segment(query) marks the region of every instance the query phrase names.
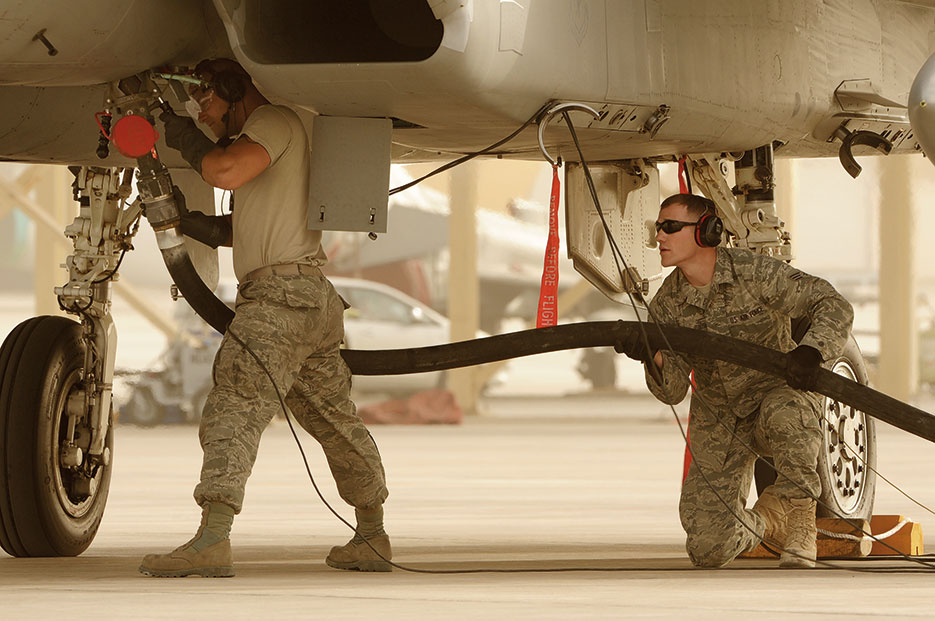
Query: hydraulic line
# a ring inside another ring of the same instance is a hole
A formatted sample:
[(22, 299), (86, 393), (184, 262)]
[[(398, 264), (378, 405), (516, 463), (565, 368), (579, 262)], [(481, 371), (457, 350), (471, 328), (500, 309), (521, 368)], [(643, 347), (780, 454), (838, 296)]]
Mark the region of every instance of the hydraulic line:
[[(443, 345), (397, 350), (342, 350), (342, 355), (354, 375), (393, 375), (443, 370), (574, 348), (612, 346), (632, 332), (641, 330), (640, 323), (635, 321), (605, 321), (576, 323), (522, 331)], [(684, 327), (665, 326), (665, 339), (656, 324), (645, 324), (651, 350), (671, 349), (676, 352), (720, 360), (779, 377), (784, 379), (787, 354), (735, 338)], [(841, 402), (876, 418), (929, 441), (935, 442), (935, 416), (826, 369), (820, 369), (814, 391)]]

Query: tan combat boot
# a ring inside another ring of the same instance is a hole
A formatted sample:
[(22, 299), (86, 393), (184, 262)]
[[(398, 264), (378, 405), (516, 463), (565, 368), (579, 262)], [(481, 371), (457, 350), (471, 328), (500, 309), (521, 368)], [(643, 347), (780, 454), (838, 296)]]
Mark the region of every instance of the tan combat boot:
[(787, 501), (791, 507), (787, 514), (787, 525), (785, 550), (796, 555), (783, 553), (780, 562), (780, 567), (793, 568), (814, 568), (817, 551), (816, 501), (810, 498), (796, 498)]
[(392, 566), (389, 562), (393, 556), (389, 538), (384, 529), (382, 504), (374, 507), (362, 508), (355, 508), (357, 523), (355, 536), (346, 545), (333, 547), (326, 559), (326, 564), (337, 569), (387, 572), (392, 571)]
[(782, 547), (783, 551), (780, 558), (780, 568), (814, 568), (817, 551), (815, 513), (816, 502), (811, 499), (781, 499), (767, 490), (758, 499), (753, 508), (763, 519), (765, 524), (764, 541)]
[(204, 506), (201, 525), (193, 538), (167, 554), (146, 554), (138, 570), (145, 575), (156, 577), (184, 577), (190, 575), (199, 575), (203, 577), (231, 577), (235, 575), (229, 536), (230, 526), (234, 513), (230, 507), (216, 503), (209, 503)]
[(392, 551), (388, 535), (382, 534), (365, 540), (357, 535), (345, 545), (333, 547), (326, 559), (327, 565), (337, 569), (383, 572), (392, 571), (392, 566), (388, 561), (392, 559)]

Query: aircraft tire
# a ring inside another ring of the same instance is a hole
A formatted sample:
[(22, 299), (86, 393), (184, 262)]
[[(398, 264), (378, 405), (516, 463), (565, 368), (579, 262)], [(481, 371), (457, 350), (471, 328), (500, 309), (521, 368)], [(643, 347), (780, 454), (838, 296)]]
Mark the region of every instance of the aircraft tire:
[[(42, 316), (25, 320), (10, 333), (0, 348), (0, 501), (0, 547), (14, 557), (76, 556), (87, 549), (97, 532), (107, 500), (112, 464), (98, 467), (93, 479), (87, 479), (62, 464), (59, 440), (65, 433), (63, 424), (67, 422), (66, 405), (69, 393), (80, 384), (85, 352), (81, 325), (66, 317)], [(113, 425), (110, 425), (105, 446), (113, 453)], [(80, 483), (89, 489), (91, 480), (95, 483), (89, 493), (80, 492)]]
[[(819, 452), (818, 471), (822, 486), (821, 501), (817, 508), (817, 517), (843, 517), (869, 520), (872, 514), (877, 477), (875, 472), (877, 455), (874, 418), (828, 397), (822, 397), (822, 444)], [(863, 358), (854, 337), (850, 336), (844, 351), (838, 359), (824, 365), (828, 369), (864, 385), (868, 384), (868, 376)], [(755, 481), (758, 494), (777, 478), (770, 459), (762, 460), (758, 459), (755, 468)]]

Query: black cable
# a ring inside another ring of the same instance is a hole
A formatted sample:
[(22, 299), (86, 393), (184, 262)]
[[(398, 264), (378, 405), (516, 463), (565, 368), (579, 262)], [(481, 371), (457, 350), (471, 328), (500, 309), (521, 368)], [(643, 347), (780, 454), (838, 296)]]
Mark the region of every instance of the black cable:
[[(412, 573), (437, 574), (515, 573), (548, 573), (624, 571), (633, 571), (633, 568), (609, 567), (604, 568), (592, 567), (525, 568), (507, 569), (486, 568), (466, 569), (422, 569), (405, 566), (384, 557), (353, 525), (337, 512), (324, 496), (316, 482), (310, 468), (304, 448), (292, 422), (289, 411), (285, 403), (283, 395), (267, 367), (254, 351), (228, 327), (227, 334), (251, 355), (267, 376), (273, 386), (288, 425), (304, 463), (307, 474), (314, 489), (319, 498), (329, 511), (366, 543), (377, 556), (393, 567)], [(737, 516), (726, 502), (717, 493), (696, 460), (695, 465), (715, 495), (726, 507), (740, 524), (759, 537), (744, 521)], [(844, 568), (816, 558), (816, 563), (831, 568), (863, 573), (877, 572), (877, 569)], [(682, 424), (676, 414), (676, 421), (690, 454), (694, 457)], [(927, 567), (930, 565), (920, 561), (915, 561)], [(774, 546), (781, 550), (780, 546)]]
[[(625, 268), (629, 270), (625, 260), (607, 223), (588, 167), (579, 143), (576, 132), (567, 112), (563, 111), (563, 116), (575, 143), (595, 207), (600, 217), (619, 271), (621, 261)], [(934, 570), (935, 566), (906, 555), (887, 543), (866, 532), (852, 520), (839, 513), (806, 490), (798, 483), (774, 466), (776, 473), (790, 482), (809, 497), (854, 528), (897, 553), (906, 560), (912, 561)], [(693, 455), (691, 447), (674, 407), (670, 405), (686, 444), (687, 449), (695, 465), (712, 492), (738, 522), (746, 529), (760, 538), (757, 533), (735, 514), (727, 502), (717, 493)], [(732, 437), (738, 440), (745, 449), (756, 457), (762, 457), (754, 448), (750, 446), (722, 421), (719, 417), (717, 422), (729, 432)], [(647, 313), (657, 326), (664, 341), (669, 344), (660, 323), (649, 305), (645, 304)], [(637, 311), (636, 316), (640, 324), (647, 352), (651, 353), (645, 329)], [(696, 389), (693, 394), (697, 394), (701, 403), (713, 410), (706, 402), (700, 390)], [(635, 310), (636, 304), (630, 291), (626, 291)], [(832, 567), (837, 567), (816, 559), (816, 563)], [(788, 550), (783, 551), (803, 559), (804, 557)], [(620, 271), (621, 283), (625, 282), (623, 272)], [(650, 358), (645, 364), (654, 365), (654, 361)], [(619, 252), (619, 262), (616, 256)], [(642, 296), (637, 294), (641, 301)]]
[(65, 306), (63, 302), (63, 296), (60, 295), (56, 297), (61, 310), (75, 314), (86, 316), (86, 311), (92, 307), (94, 301), (92, 297), (89, 296), (89, 300), (86, 305), (79, 307), (77, 303), (71, 306)]
[(391, 196), (407, 189), (431, 177), (477, 157), (485, 154), (508, 142), (514, 138), (533, 122), (550, 106), (551, 102), (548, 102), (540, 108), (531, 116), (517, 129), (509, 135), (497, 142), (479, 151), (467, 154), (459, 158), (441, 166), (426, 174), (419, 178), (392, 189), (387, 193)]
[(107, 281), (112, 279), (117, 272), (126, 254), (128, 249), (124, 248), (121, 253), (115, 266), (112, 270), (108, 270), (105, 275), (98, 279), (92, 281), (92, 284), (99, 284)]

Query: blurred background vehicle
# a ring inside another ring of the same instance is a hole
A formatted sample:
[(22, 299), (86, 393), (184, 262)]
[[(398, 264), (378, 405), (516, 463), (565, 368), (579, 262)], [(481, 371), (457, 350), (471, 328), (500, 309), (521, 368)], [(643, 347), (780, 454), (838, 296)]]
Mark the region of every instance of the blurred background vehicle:
[[(212, 384), (211, 371), (214, 358), (222, 337), (196, 315), (187, 304), (180, 303), (174, 317), (181, 327), (179, 335), (169, 341), (154, 370), (148, 370), (126, 376), (130, 386), (129, 395), (119, 407), (121, 421), (147, 426), (166, 423), (197, 422)], [(449, 342), (449, 319), (434, 310), (392, 287), (368, 280), (339, 277), (330, 277), (339, 294), (352, 306), (345, 313), (345, 347), (357, 349), (391, 349), (433, 345)], [(444, 372), (427, 373), (393, 376), (356, 376), (353, 381), (354, 396), (379, 394), (391, 397), (400, 397), (424, 390), (444, 387)], [(236, 283), (222, 280), (217, 291), (218, 297), (233, 307), (236, 296)]]

